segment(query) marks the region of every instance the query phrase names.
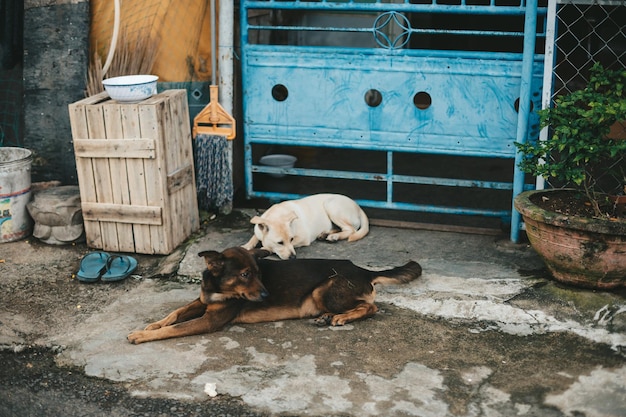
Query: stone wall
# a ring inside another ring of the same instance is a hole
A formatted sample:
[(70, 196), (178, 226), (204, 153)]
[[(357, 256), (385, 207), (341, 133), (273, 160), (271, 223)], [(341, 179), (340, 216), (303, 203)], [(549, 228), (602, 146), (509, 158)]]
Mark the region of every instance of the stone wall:
[(32, 178), (33, 182), (40, 181), (58, 180), (65, 184), (77, 184), (75, 160), (74, 156), (68, 110), (68, 104), (82, 99), (84, 95), (88, 65), (89, 0), (24, 0), (24, 146), (34, 152)]

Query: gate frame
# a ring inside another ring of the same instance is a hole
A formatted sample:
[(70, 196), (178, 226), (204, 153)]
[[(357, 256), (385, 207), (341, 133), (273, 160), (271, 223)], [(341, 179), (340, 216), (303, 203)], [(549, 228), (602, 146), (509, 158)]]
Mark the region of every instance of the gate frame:
[[(507, 58), (522, 64), (519, 79), (519, 107), (513, 140), (522, 143), (528, 139), (535, 140), (539, 133), (530, 132), (533, 73), (543, 64), (543, 55), (535, 52), (536, 38), (545, 34), (537, 31), (537, 13), (546, 14), (547, 8), (539, 8), (536, 0), (530, 0), (518, 7), (495, 6), (493, 0), (490, 6), (466, 6), (461, 7), (432, 4), (428, 5), (401, 3), (346, 3), (285, 1), (246, 1), (241, 2), (240, 15), (242, 62), (244, 137), (244, 167), (247, 198), (264, 197), (273, 200), (300, 198), (303, 194), (284, 193), (254, 190), (253, 173), (282, 174), (313, 177), (350, 179), (385, 182), (387, 190), (386, 201), (359, 199), (358, 203), (367, 207), (448, 214), (476, 215), (511, 220), (511, 240), (517, 243), (521, 226), (520, 215), (513, 207), (511, 200), (511, 210), (486, 210), (457, 207), (432, 206), (398, 202), (393, 199), (393, 183), (410, 183), (512, 190), (513, 198), (523, 190), (535, 188), (535, 184), (525, 183), (525, 175), (516, 167), (522, 155), (516, 151), (505, 157), (515, 161), (512, 183), (394, 175), (393, 158), (394, 152), (434, 153), (420, 148), (411, 149), (395, 144), (350, 143), (344, 146), (318, 140), (314, 142), (293, 142), (285, 138), (262, 137), (255, 133), (255, 121), (248, 119), (249, 103), (247, 80), (251, 77), (249, 60), (253, 55), (256, 60), (265, 53), (274, 51), (287, 52), (291, 50), (313, 51), (317, 48), (306, 47), (250, 44), (248, 40), (248, 33), (252, 30), (262, 30), (263, 26), (249, 25), (248, 10), (260, 9), (327, 10), (326, 7), (343, 10), (387, 11), (391, 9), (398, 11), (432, 11), (435, 7), (444, 9), (449, 13), (464, 13), (480, 7), (483, 13), (488, 7), (492, 13), (519, 13), (524, 15), (523, 53), (481, 52), (467, 52), (467, 57), (489, 57), (497, 61)], [(387, 173), (376, 173), (298, 168), (275, 168), (254, 164), (252, 150), (252, 144), (331, 147), (374, 150), (387, 152)], [(436, 50), (414, 50), (403, 50), (416, 56), (445, 56), (449, 53)], [(375, 54), (401, 55), (397, 49), (369, 51)], [(450, 155), (462, 153), (462, 149), (442, 149), (435, 153)], [(504, 157), (498, 154), (476, 154), (485, 157)], [(327, 46), (322, 51), (330, 51)], [(545, 73), (541, 70), (542, 80)]]

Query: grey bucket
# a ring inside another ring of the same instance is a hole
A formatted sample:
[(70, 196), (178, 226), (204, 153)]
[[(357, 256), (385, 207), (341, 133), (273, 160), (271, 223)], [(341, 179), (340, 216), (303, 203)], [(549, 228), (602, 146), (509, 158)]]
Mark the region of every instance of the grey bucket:
[(31, 179), (32, 151), (23, 148), (11, 147), (0, 147), (0, 243), (15, 241), (31, 235), (33, 222), (26, 207), (31, 198)]

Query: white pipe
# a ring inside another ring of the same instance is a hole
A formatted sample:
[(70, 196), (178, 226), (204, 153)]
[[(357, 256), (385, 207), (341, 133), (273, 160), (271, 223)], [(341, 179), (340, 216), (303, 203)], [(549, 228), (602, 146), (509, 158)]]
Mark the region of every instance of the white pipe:
[(104, 65), (102, 71), (103, 76), (106, 74), (111, 64), (114, 54), (115, 54), (117, 42), (119, 34), (120, 20), (120, 0), (114, 0), (114, 23), (112, 36), (110, 45), (107, 57)]
[(219, 32), (218, 39), (219, 43), (218, 47), (219, 87), (220, 96), (219, 101), (226, 112), (232, 115), (233, 103), (233, 87), (234, 79), (233, 75), (234, 39), (234, 10), (232, 1), (219, 1), (219, 16), (218, 20)]
[[(555, 44), (557, 25), (557, 18), (556, 14), (557, 0), (549, 0), (546, 21), (546, 31), (543, 80), (542, 95), (542, 109), (549, 108), (551, 105), (553, 86), (553, 77), (555, 57)], [(545, 188), (545, 178), (541, 176), (536, 178), (536, 189), (540, 190)], [(549, 128), (545, 126), (540, 132), (539, 140), (547, 140)]]
[[(219, 1), (218, 23), (219, 29), (218, 43), (219, 81), (219, 101), (223, 109), (229, 114), (233, 115), (234, 79), (234, 20), (234, 11), (233, 2), (228, 0)], [(233, 141), (228, 139), (228, 161), (230, 165), (231, 181), (233, 181), (232, 177), (233, 167)], [(232, 211), (232, 201), (235, 196), (231, 196), (231, 202), (230, 207), (222, 207), (221, 211), (227, 214)]]

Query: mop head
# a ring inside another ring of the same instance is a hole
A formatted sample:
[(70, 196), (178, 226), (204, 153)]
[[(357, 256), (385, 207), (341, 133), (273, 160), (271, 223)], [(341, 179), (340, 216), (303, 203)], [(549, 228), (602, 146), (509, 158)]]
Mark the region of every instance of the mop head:
[(208, 211), (232, 206), (233, 190), (231, 167), (229, 160), (229, 146), (226, 137), (217, 135), (198, 134), (194, 141), (194, 154), (198, 200), (199, 208)]

